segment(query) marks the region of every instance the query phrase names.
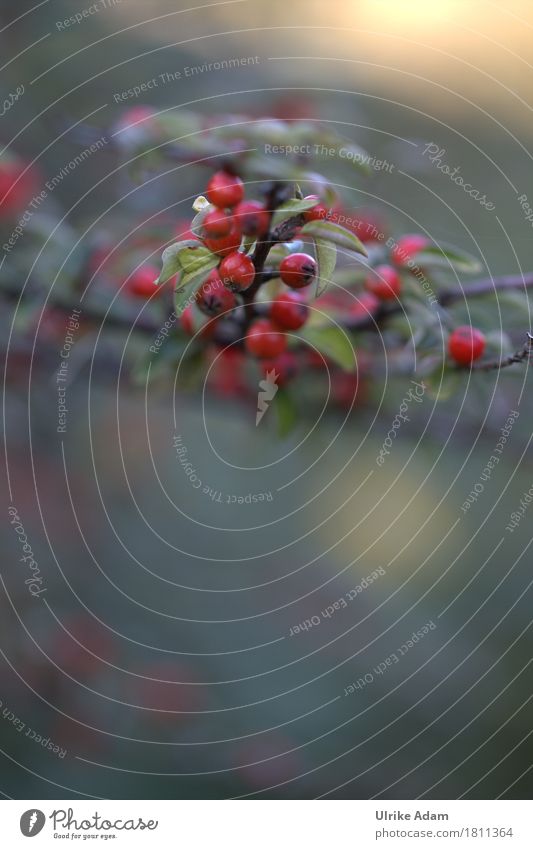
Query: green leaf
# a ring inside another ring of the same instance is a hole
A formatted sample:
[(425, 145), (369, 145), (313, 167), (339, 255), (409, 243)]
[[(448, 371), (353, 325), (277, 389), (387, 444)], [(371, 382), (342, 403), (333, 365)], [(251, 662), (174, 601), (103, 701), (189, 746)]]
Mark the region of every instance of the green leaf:
[(465, 251), (443, 244), (436, 246), (430, 246), (425, 248), (414, 256), (410, 263), (430, 268), (433, 267), (438, 267), (450, 269), (464, 273), (476, 273), (482, 270), (482, 265), (480, 261)]
[(342, 226), (326, 220), (317, 220), (306, 223), (301, 230), (301, 234), (311, 237), (315, 239), (319, 238), (329, 242), (346, 251), (352, 251), (367, 256), (367, 252), (364, 246), (357, 236)]
[(180, 254), (182, 264), (178, 283), (175, 292), (175, 311), (181, 312), (192, 294), (204, 281), (212, 270), (218, 265), (220, 258), (218, 255), (213, 253), (206, 248), (193, 248), (189, 247), (184, 249)]
[(355, 350), (349, 337), (340, 327), (331, 324), (327, 327), (319, 327), (305, 326), (300, 332), (300, 336), (328, 359), (334, 362), (344, 370), (350, 372), (355, 370), (357, 361)]
[(317, 203), (316, 199), (300, 199), (294, 198), (286, 201), (278, 207), (272, 218), (272, 227), (275, 227), (287, 220), (300, 214), (314, 207)]
[(189, 228), (193, 234), (198, 236), (199, 238), (201, 237), (203, 222), (205, 217), (207, 213), (215, 207), (208, 206), (197, 213), (192, 220)]
[(166, 282), (173, 276), (181, 271), (180, 253), (187, 248), (198, 247), (202, 247), (197, 240), (183, 240), (172, 244), (165, 249), (162, 254), (162, 269), (159, 276), (154, 282), (157, 286)]
[(298, 239), (295, 239), (290, 242), (278, 243), (272, 247), (268, 255), (268, 266), (272, 266), (277, 267), (284, 258), (288, 255), (294, 253), (302, 252), (304, 248), (304, 242)]
[(315, 297), (318, 297), (325, 292), (332, 278), (336, 263), (337, 254), (336, 247), (329, 241), (319, 238), (314, 239), (317, 264), (317, 279), (315, 293)]
[(277, 422), (277, 430), (279, 438), (283, 438), (289, 435), (296, 425), (298, 420), (297, 408), (294, 399), (284, 388), (279, 388), (272, 405), (274, 409)]

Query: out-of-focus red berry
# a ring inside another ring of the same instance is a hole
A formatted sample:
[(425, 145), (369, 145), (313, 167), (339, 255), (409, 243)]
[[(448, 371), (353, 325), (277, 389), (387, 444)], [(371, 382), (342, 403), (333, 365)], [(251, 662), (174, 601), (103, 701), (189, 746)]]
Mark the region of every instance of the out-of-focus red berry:
[(202, 228), (205, 234), (209, 238), (213, 238), (218, 239), (229, 235), (232, 228), (232, 217), (223, 210), (217, 208), (209, 211), (202, 220)]
[(345, 213), (347, 218), (352, 218), (354, 223), (350, 225), (348, 221), (344, 226), (348, 227), (360, 240), (361, 242), (366, 243), (376, 241), (383, 241), (385, 233), (383, 223), (374, 213), (369, 211), (357, 210), (352, 217)]
[(147, 299), (154, 295), (159, 295), (163, 289), (163, 286), (155, 285), (155, 281), (159, 275), (159, 270), (154, 266), (148, 265), (144, 265), (135, 270), (128, 279), (127, 284), (127, 290), (135, 296)]
[(14, 215), (24, 207), (31, 199), (36, 187), (36, 179), (35, 172), (30, 168), (26, 169), (26, 165), (16, 157), (8, 159), (3, 157), (0, 161), (0, 217), (9, 217)]
[(453, 331), (449, 338), (448, 345), (449, 356), (459, 365), (469, 365), (483, 355), (485, 349), (486, 341), (484, 334), (479, 330), (470, 326), (460, 326)]
[(298, 372), (298, 360), (294, 353), (286, 351), (272, 359), (263, 359), (261, 362), (261, 369), (265, 377), (269, 373), (275, 372), (277, 386), (285, 386), (291, 379), (295, 377)]
[(226, 256), (239, 248), (242, 236), (240, 227), (238, 222), (234, 217), (230, 233), (226, 236), (218, 239), (206, 238), (204, 240), (205, 245), (213, 252), (214, 252), (221, 256)]
[(309, 312), (309, 307), (304, 301), (299, 293), (290, 291), (280, 294), (272, 303), (270, 309), (270, 317), (273, 322), (283, 329), (292, 330), (297, 330), (305, 324), (308, 318)]
[(396, 243), (391, 252), (391, 256), (393, 260), (397, 265), (404, 266), (418, 253), (425, 249), (430, 244), (430, 240), (425, 236), (421, 234), (408, 234), (399, 238)]
[(306, 222), (318, 220), (324, 220), (328, 218), (330, 211), (325, 205), (321, 203), (319, 197), (316, 195), (309, 195), (304, 198), (306, 200), (316, 199), (316, 205), (304, 212), (303, 216)]
[(349, 304), (349, 314), (353, 317), (359, 317), (363, 318), (373, 314), (380, 308), (380, 300), (373, 294), (369, 292), (363, 292), (354, 300)]
[(242, 181), (238, 176), (230, 174), (225, 171), (219, 171), (211, 177), (207, 186), (206, 195), (210, 203), (217, 207), (222, 208), (234, 207), (243, 200), (244, 194), (244, 186)]
[(252, 200), (239, 203), (235, 208), (233, 213), (238, 222), (243, 234), (250, 237), (260, 238), (266, 235), (269, 229), (270, 215), (263, 205), (257, 201)]
[(394, 300), (399, 296), (401, 289), (401, 280), (399, 274), (392, 266), (386, 265), (379, 265), (371, 271), (365, 281), (365, 288), (373, 295), (381, 300)]
[(356, 402), (360, 404), (364, 399), (366, 384), (359, 373), (355, 373), (340, 371), (335, 371), (332, 375), (332, 381), (331, 390), (333, 399), (335, 403), (344, 408), (351, 408)]
[(231, 346), (218, 351), (215, 359), (209, 371), (209, 375), (208, 379), (210, 388), (221, 395), (229, 397), (241, 397), (246, 394), (248, 388), (244, 372), (245, 355), (242, 350), (235, 346)]
[(274, 324), (268, 319), (257, 319), (251, 324), (245, 339), (245, 347), (248, 352), (254, 356), (261, 358), (274, 358), (281, 354), (286, 349), (287, 343), (286, 336), (276, 328)]
[(179, 318), (181, 328), (188, 336), (194, 336), (197, 334), (203, 338), (208, 339), (212, 337), (215, 331), (218, 319), (215, 317), (209, 319), (199, 311), (195, 303), (189, 305), (184, 309)]

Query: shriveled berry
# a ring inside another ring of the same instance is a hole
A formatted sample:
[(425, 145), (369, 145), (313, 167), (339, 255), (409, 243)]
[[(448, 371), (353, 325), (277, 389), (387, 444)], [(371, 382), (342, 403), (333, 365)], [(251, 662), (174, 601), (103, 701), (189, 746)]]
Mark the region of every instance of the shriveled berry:
[(303, 253), (294, 253), (285, 257), (280, 264), (280, 276), (284, 283), (292, 288), (298, 289), (309, 285), (315, 277), (317, 268), (316, 261), (310, 255)]
[(300, 295), (296, 292), (285, 292), (278, 296), (273, 302), (270, 309), (270, 318), (275, 324), (284, 329), (291, 330), (297, 330), (303, 326), (306, 322), (309, 314), (309, 308)]
[(268, 319), (256, 319), (250, 326), (245, 339), (245, 347), (248, 353), (260, 358), (273, 358), (279, 356), (285, 349), (287, 345), (287, 340), (285, 335), (277, 329), (273, 323)]
[(479, 330), (470, 326), (460, 326), (453, 331), (449, 338), (448, 345), (449, 356), (459, 365), (469, 365), (483, 355), (485, 349), (486, 341), (484, 334)]
[(217, 207), (222, 208), (234, 207), (243, 200), (244, 194), (244, 186), (242, 180), (237, 176), (224, 171), (219, 171), (212, 176), (207, 185), (206, 195), (210, 203)]
[(369, 293), (382, 300), (394, 300), (399, 296), (401, 289), (401, 280), (399, 274), (392, 266), (386, 265), (378, 265), (368, 276), (365, 281), (365, 287)]
[(254, 280), (255, 270), (252, 260), (244, 254), (239, 252), (233, 252), (224, 258), (219, 267), (219, 274), (223, 284), (233, 291), (242, 291), (248, 288)]

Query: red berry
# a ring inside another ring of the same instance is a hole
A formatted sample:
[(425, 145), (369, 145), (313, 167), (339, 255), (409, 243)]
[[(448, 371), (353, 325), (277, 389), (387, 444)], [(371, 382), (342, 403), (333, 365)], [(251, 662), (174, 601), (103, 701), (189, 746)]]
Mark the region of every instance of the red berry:
[(227, 236), (215, 239), (209, 238), (205, 238), (204, 241), (205, 245), (213, 252), (217, 253), (221, 256), (225, 256), (233, 252), (238, 249), (241, 243), (241, 231), (237, 220), (233, 219), (231, 230)]
[(198, 290), (195, 296), (196, 303), (199, 309), (206, 315), (213, 316), (230, 311), (238, 304), (234, 294), (225, 287), (220, 278), (217, 270), (213, 270)]
[(219, 171), (211, 177), (207, 186), (206, 195), (210, 203), (217, 207), (222, 208), (233, 207), (242, 201), (244, 196), (244, 186), (241, 179), (237, 176), (224, 171)]
[(245, 339), (245, 347), (248, 353), (261, 358), (273, 358), (278, 356), (285, 351), (287, 343), (286, 337), (283, 333), (276, 329), (275, 325), (268, 319), (257, 319), (251, 324)]
[(360, 403), (364, 398), (364, 392), (365, 384), (358, 373), (350, 373), (337, 371), (333, 374), (331, 390), (334, 402), (345, 409), (351, 409), (356, 402)]
[(460, 365), (469, 365), (474, 361), (480, 358), (484, 353), (486, 341), (484, 334), (477, 329), (470, 326), (460, 326), (453, 331), (449, 338), (448, 345), (449, 356)]
[(303, 326), (307, 320), (309, 312), (308, 306), (297, 292), (287, 292), (281, 294), (273, 301), (270, 311), (270, 317), (275, 324), (284, 329), (291, 330), (297, 330)]
[(202, 229), (207, 237), (216, 239), (230, 235), (232, 227), (232, 217), (222, 210), (217, 208), (209, 211), (202, 220)]
[(191, 304), (185, 308), (180, 317), (180, 323), (182, 328), (187, 335), (193, 336), (195, 332), (193, 312)]
[(379, 298), (370, 292), (365, 292), (360, 294), (356, 300), (350, 304), (349, 309), (350, 315), (355, 318), (367, 318), (378, 310), (380, 305)]
[(328, 217), (330, 212), (326, 206), (321, 203), (318, 196), (314, 195), (310, 195), (303, 198), (306, 200), (316, 199), (316, 205), (304, 212), (303, 215), (306, 222), (317, 220), (324, 220)]
[(285, 351), (280, 355), (272, 359), (263, 359), (261, 363), (261, 368), (265, 378), (268, 373), (276, 372), (276, 382), (278, 386), (283, 386), (297, 374), (298, 370), (298, 362), (296, 356), (289, 351)]
[(399, 296), (401, 289), (401, 280), (399, 274), (392, 266), (386, 265), (381, 265), (376, 267), (366, 279), (364, 284), (367, 291), (376, 297), (381, 300), (394, 300)]
[(133, 295), (144, 298), (149, 298), (155, 294), (160, 294), (163, 288), (162, 286), (156, 286), (155, 281), (159, 275), (158, 269), (150, 265), (146, 265), (140, 267), (133, 272), (127, 283), (128, 291)]
[(234, 214), (244, 235), (260, 238), (265, 235), (269, 231), (270, 217), (268, 211), (260, 202), (251, 200), (240, 202), (234, 210)]
[(425, 236), (421, 234), (408, 234), (398, 239), (391, 252), (392, 259), (398, 265), (403, 266), (408, 265), (410, 259), (429, 245), (429, 239)]
[(0, 163), (0, 217), (7, 217), (15, 215), (25, 204), (29, 202), (35, 189), (35, 174), (29, 167), (26, 171), (25, 165), (17, 159), (3, 160)]
[(353, 219), (353, 224), (345, 224), (363, 243), (377, 241), (381, 241), (384, 237), (384, 226), (380, 219), (372, 212), (357, 210), (357, 218)]
[(309, 285), (315, 277), (317, 268), (316, 262), (310, 255), (303, 253), (293, 253), (284, 258), (280, 264), (280, 276), (284, 283), (292, 288), (298, 289)]
[(251, 284), (254, 278), (255, 270), (252, 260), (244, 254), (237, 252), (233, 252), (224, 258), (219, 267), (219, 274), (223, 284), (234, 291), (241, 291), (247, 289)]

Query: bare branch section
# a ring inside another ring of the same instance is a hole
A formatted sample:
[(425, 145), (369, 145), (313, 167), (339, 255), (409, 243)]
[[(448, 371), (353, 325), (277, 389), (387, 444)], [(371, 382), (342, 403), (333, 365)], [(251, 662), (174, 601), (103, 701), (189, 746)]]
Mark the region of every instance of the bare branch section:
[(446, 306), (454, 302), (472, 297), (476, 297), (493, 294), (500, 291), (517, 290), (526, 290), (533, 287), (533, 272), (522, 275), (510, 275), (492, 278), (486, 278), (475, 281), (465, 286), (460, 286), (448, 289), (440, 293), (438, 300), (442, 306)]
[(518, 363), (522, 363), (530, 360), (533, 352), (533, 336), (528, 332), (526, 342), (522, 349), (507, 357), (502, 359), (494, 360), (485, 362), (475, 363), (468, 367), (469, 369), (482, 371), (499, 370)]

